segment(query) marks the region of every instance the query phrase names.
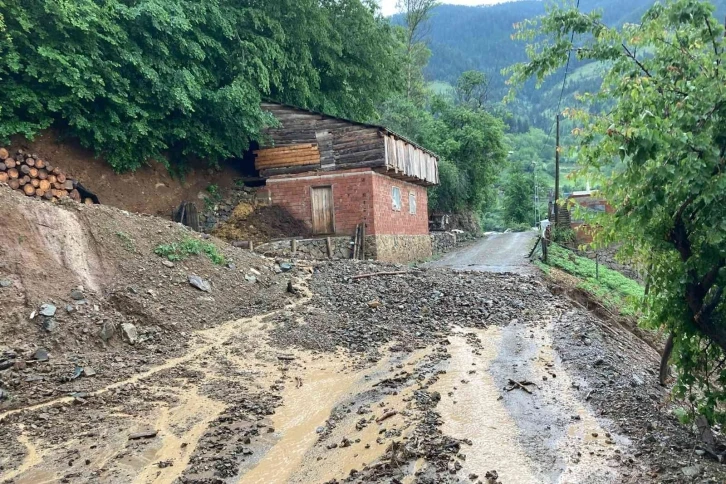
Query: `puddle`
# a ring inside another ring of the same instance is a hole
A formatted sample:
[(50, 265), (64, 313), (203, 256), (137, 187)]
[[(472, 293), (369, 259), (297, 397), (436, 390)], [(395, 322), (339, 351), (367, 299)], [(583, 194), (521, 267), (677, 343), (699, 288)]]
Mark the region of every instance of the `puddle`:
[[(443, 419), (442, 432), (455, 438), (472, 440), (472, 447), (464, 445), (460, 451), (467, 455), (459, 475), (464, 476), (474, 473), (483, 478), (488, 471), (497, 470), (501, 481), (510, 484), (528, 484), (539, 481), (530, 469), (529, 459), (518, 443), (519, 434), (518, 427), (499, 398), (500, 390), (488, 372), (492, 361), (496, 358), (502, 331), (494, 326), (484, 330), (467, 331), (479, 337), (482, 343), (482, 348), (475, 351), (467, 342), (465, 336), (458, 334), (449, 338), (450, 342), (449, 351), (451, 357), (446, 372), (431, 389), (440, 392), (442, 399), (437, 408)], [(461, 380), (470, 381), (466, 385)], [(470, 374), (473, 369), (476, 373)]]

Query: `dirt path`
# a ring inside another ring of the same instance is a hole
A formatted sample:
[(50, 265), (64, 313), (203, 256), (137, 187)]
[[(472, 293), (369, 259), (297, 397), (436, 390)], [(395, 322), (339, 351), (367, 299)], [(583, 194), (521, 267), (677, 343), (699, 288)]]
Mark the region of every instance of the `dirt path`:
[(473, 270), (498, 273), (512, 272), (525, 274), (530, 273), (532, 270), (527, 258), (536, 237), (535, 232), (522, 232), (518, 233), (510, 233), (492, 234), (474, 244), (463, 249), (451, 252), (439, 260), (428, 263), (429, 267), (445, 267), (457, 270)]

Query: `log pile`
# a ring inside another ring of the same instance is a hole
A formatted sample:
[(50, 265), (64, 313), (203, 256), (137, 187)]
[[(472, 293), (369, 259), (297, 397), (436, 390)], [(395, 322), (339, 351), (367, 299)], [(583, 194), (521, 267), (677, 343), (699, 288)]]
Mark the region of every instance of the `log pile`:
[(75, 187), (73, 181), (59, 168), (53, 165), (36, 154), (26, 153), (22, 150), (18, 150), (15, 155), (11, 157), (7, 149), (0, 147), (0, 183), (4, 183), (14, 190), (22, 191), (26, 196), (49, 200), (56, 200), (66, 198), (70, 198), (78, 202), (83, 202), (89, 204), (93, 203), (91, 199), (82, 200), (82, 196)]

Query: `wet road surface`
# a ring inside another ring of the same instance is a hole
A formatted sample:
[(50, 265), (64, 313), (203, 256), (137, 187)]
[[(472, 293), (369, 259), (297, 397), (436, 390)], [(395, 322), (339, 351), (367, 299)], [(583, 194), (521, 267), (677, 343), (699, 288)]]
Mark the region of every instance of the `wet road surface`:
[(486, 272), (504, 273), (508, 272), (525, 274), (531, 273), (532, 269), (527, 257), (535, 242), (536, 232), (530, 231), (517, 233), (500, 233), (492, 234), (468, 247), (448, 253), (440, 259), (429, 263), (429, 267), (445, 267), (460, 270), (476, 270)]

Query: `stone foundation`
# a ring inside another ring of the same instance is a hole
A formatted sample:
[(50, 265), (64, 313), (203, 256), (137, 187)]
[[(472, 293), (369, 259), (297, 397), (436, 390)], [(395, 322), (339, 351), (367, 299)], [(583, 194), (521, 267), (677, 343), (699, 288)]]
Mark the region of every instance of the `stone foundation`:
[(402, 263), (420, 261), (430, 258), (433, 254), (432, 249), (432, 240), (430, 235), (375, 235), (366, 237), (366, 258), (385, 262)]
[[(261, 245), (255, 248), (256, 252), (260, 253), (267, 256), (304, 259), (310, 260), (327, 259), (328, 255), (327, 243), (325, 238), (318, 238), (314, 239), (286, 240), (272, 242)], [(331, 237), (332, 259), (351, 259), (352, 237), (345, 237)]]

